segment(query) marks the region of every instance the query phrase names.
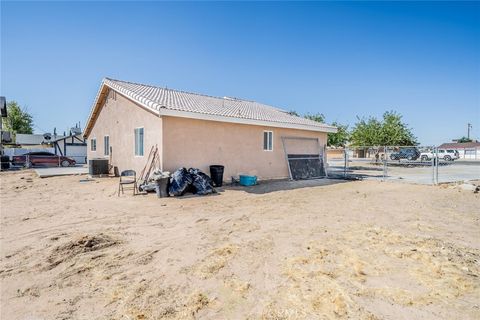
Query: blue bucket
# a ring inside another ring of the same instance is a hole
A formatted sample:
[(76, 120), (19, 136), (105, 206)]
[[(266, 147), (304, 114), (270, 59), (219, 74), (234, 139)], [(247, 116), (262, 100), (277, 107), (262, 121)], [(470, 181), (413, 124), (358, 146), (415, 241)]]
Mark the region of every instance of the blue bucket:
[(239, 177), (240, 179), (240, 185), (247, 186), (251, 186), (256, 185), (257, 181), (257, 176), (240, 175)]

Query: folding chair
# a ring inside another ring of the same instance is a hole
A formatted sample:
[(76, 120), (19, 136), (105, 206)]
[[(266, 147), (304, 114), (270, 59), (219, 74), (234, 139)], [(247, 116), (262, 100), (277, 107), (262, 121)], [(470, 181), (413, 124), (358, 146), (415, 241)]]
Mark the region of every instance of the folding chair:
[(119, 183), (118, 192), (117, 196), (120, 196), (120, 189), (122, 192), (123, 195), (124, 193), (124, 185), (133, 184), (133, 195), (136, 195), (137, 185), (136, 176), (136, 172), (133, 170), (126, 170), (121, 172), (120, 177)]

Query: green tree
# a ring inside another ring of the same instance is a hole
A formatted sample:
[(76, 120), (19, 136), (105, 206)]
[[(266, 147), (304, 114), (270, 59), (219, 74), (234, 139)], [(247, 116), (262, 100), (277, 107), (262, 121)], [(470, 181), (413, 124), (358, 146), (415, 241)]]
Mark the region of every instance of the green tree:
[(417, 145), (418, 143), (410, 128), (402, 120), (402, 116), (394, 111), (389, 111), (384, 113), (381, 121), (377, 120), (374, 116), (367, 119), (362, 118), (358, 118), (358, 121), (352, 130), (350, 139), (352, 146), (408, 146)]
[(328, 133), (328, 139), (327, 144), (328, 146), (343, 147), (346, 145), (349, 140), (349, 138), (348, 125), (344, 125), (337, 122), (332, 122), (331, 125), (338, 128), (336, 129), (339, 130), (335, 133)]
[(372, 146), (381, 145), (381, 135), (382, 123), (372, 116), (367, 119), (357, 117), (358, 121), (355, 125), (351, 132), (350, 139), (351, 145), (356, 146)]
[(461, 143), (472, 142), (473, 140), (468, 138), (464, 136), (456, 141), (459, 143)]
[(388, 111), (383, 114), (383, 119), (381, 133), (381, 145), (394, 146), (410, 146), (417, 145), (418, 143), (410, 128), (402, 121), (402, 117), (400, 114), (393, 111)]
[(2, 119), (3, 123), (4, 130), (12, 132), (14, 134), (20, 133), (23, 134), (33, 134), (33, 118), (31, 114), (29, 114), (27, 109), (25, 108), (22, 109), (16, 101), (11, 101), (7, 103), (7, 117)]

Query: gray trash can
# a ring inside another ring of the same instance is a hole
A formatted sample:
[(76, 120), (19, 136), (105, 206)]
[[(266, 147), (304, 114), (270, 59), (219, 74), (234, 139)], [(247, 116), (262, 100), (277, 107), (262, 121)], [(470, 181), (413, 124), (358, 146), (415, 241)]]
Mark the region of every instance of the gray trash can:
[(168, 197), (168, 191), (169, 177), (163, 177), (165, 178), (161, 178), (155, 182), (157, 182), (157, 183), (155, 187), (156, 193), (158, 198)]

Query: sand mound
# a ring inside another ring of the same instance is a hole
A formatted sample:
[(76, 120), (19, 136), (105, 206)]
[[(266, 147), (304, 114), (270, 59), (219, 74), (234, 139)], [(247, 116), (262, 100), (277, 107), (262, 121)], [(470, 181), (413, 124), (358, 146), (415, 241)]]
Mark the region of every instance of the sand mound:
[(67, 242), (54, 248), (51, 254), (48, 256), (47, 261), (48, 265), (47, 269), (51, 269), (66, 261), (71, 259), (78, 255), (85, 253), (96, 251), (109, 247), (116, 245), (120, 242), (107, 235), (101, 234), (97, 235), (85, 235)]

